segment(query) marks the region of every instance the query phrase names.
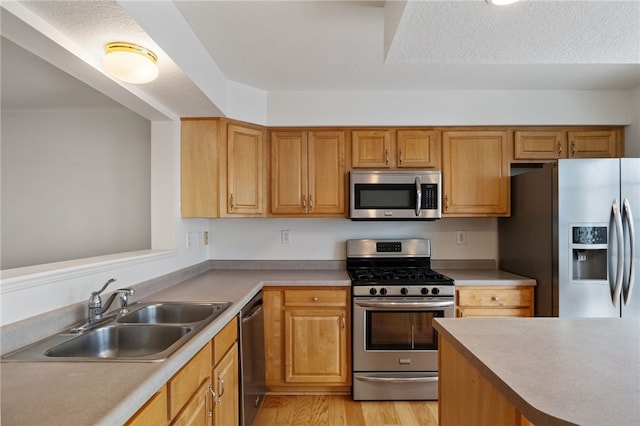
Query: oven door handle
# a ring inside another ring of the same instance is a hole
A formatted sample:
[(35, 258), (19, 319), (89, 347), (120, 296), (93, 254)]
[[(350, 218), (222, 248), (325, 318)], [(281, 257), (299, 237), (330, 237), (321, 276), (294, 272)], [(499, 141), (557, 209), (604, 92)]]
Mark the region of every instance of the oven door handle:
[(404, 383), (409, 382), (413, 383), (417, 383), (438, 382), (438, 376), (424, 377), (404, 377), (400, 378), (396, 377), (375, 377), (360, 375), (355, 375), (355, 379), (368, 382), (380, 382), (389, 383), (393, 382), (400, 383)]
[(412, 309), (419, 308), (444, 308), (454, 306), (454, 301), (428, 302), (421, 301), (411, 302), (402, 302), (386, 301), (382, 302), (370, 301), (362, 301), (354, 300), (354, 304), (361, 307), (370, 308), (389, 309), (396, 310), (400, 308)]

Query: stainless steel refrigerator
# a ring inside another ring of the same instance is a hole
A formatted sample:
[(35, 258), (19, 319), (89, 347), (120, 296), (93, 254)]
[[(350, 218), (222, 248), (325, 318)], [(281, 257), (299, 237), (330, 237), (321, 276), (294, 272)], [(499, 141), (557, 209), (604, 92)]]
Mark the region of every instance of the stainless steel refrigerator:
[(498, 222), (500, 269), (536, 279), (535, 304), (536, 316), (585, 317), (640, 317), (640, 274), (638, 270), (640, 221), (640, 159), (635, 158), (619, 159), (560, 159), (557, 163), (512, 176), (511, 181), (512, 213), (510, 218), (500, 218)]

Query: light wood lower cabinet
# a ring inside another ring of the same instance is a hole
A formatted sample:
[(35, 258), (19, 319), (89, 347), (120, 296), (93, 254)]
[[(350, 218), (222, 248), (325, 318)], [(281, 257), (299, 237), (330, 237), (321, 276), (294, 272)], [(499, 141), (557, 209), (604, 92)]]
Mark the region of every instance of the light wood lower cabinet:
[(481, 426), (532, 426), (528, 419), (518, 411), (510, 401), (501, 393), (459, 352), (439, 333), (438, 341), (439, 375), (438, 424), (442, 426), (474, 425)]
[(137, 426), (160, 425), (168, 425), (167, 412), (167, 392), (166, 385), (163, 385), (131, 419), (126, 424), (126, 426)]
[(237, 425), (239, 420), (239, 366), (237, 336), (237, 319), (230, 322), (165, 384), (127, 423), (128, 426), (167, 425), (220, 426)]
[(234, 320), (213, 339), (214, 354), (211, 386), (217, 397), (213, 409), (213, 425), (218, 426), (235, 425), (239, 424), (239, 356), (237, 338), (237, 324)]
[(530, 317), (534, 316), (534, 286), (456, 286), (456, 317), (463, 317), (498, 316), (526, 317)]
[(348, 392), (351, 384), (349, 290), (343, 287), (311, 287), (297, 288), (268, 287), (264, 289), (265, 325), (266, 380), (268, 389), (275, 392), (312, 392), (335, 393)]

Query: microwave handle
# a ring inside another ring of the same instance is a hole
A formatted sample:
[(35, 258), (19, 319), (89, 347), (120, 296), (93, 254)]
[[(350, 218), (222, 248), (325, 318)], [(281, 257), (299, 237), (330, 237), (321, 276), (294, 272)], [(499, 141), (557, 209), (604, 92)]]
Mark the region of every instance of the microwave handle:
[(420, 176), (416, 176), (415, 178), (416, 192), (416, 201), (415, 214), (416, 216), (420, 216), (421, 212), (422, 196), (422, 184)]

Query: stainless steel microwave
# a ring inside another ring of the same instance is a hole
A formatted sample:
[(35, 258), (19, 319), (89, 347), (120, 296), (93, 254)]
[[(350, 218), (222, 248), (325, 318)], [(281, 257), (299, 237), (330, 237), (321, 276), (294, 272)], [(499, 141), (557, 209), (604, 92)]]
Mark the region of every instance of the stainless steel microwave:
[(350, 175), (350, 218), (354, 220), (433, 220), (441, 218), (441, 172), (432, 170), (393, 171), (351, 170)]

